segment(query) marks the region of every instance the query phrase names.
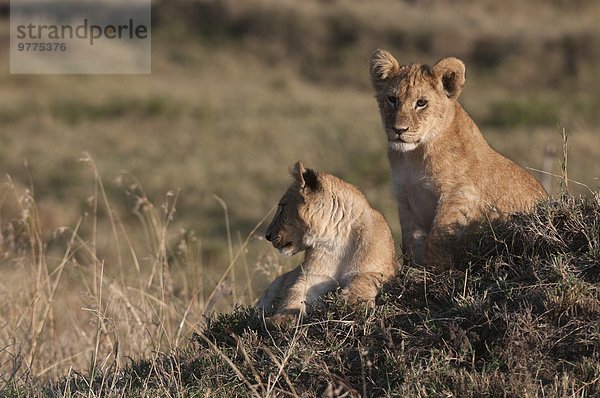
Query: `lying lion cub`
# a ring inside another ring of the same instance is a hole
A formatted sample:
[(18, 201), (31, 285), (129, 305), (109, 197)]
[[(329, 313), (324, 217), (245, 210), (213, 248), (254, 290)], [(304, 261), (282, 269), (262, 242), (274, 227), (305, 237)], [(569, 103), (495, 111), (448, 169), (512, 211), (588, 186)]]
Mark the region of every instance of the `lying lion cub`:
[(326, 293), (340, 287), (344, 298), (349, 302), (364, 301), (373, 302), (381, 285), (395, 274), (396, 264), (394, 245), (389, 226), (382, 215), (370, 206), (365, 196), (354, 186), (332, 175), (305, 168), (299, 161), (292, 172), (294, 181), (279, 202), (278, 210), (266, 231), (266, 237), (283, 255), (292, 255), (305, 250), (304, 262), (291, 271), (275, 279), (260, 298), (257, 305), (267, 315), (275, 315), (285, 319), (305, 311), (307, 305)]
[(370, 74), (388, 142), (388, 157), (391, 165), (393, 185), (402, 229), (403, 251), (412, 255), (416, 263), (442, 270), (452, 265), (451, 251), (465, 226), (484, 217), (491, 219), (505, 217), (508, 213), (531, 210), (538, 201), (548, 196), (541, 185), (521, 167), (501, 155), (489, 146), (475, 124), (457, 100), (465, 80), (465, 65), (457, 58), (445, 58), (434, 65), (412, 64), (401, 66), (389, 52), (377, 49), (370, 58)]

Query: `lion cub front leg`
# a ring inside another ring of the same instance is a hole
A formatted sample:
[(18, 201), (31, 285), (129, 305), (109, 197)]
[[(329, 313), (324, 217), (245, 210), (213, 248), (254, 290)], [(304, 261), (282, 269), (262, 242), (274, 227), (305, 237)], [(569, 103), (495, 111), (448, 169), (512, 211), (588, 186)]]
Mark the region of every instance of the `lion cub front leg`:
[(365, 273), (358, 274), (351, 278), (348, 283), (343, 283), (344, 286), (341, 293), (341, 297), (348, 303), (352, 305), (361, 302), (365, 302), (370, 306), (374, 306), (376, 297), (384, 281), (384, 276), (382, 273), (374, 272), (367, 272)]
[(294, 283), (297, 278), (298, 268), (292, 270), (279, 276), (271, 283), (260, 297), (256, 306), (259, 311), (262, 311), (265, 316), (269, 316), (273, 314), (278, 307), (278, 305), (282, 298), (282, 295), (286, 292), (290, 285)]
[(282, 300), (275, 313), (271, 319), (271, 323), (278, 324), (289, 322), (301, 314), (306, 313), (306, 306), (317, 300), (320, 296), (326, 292), (334, 289), (337, 285), (336, 281), (325, 273), (315, 272), (308, 267), (302, 265), (293, 270), (293, 281), (282, 295)]
[(478, 205), (463, 200), (464, 193), (461, 190), (460, 194), (456, 195), (449, 200), (440, 203), (436, 216), (434, 220), (434, 224), (427, 238), (427, 243), (425, 255), (423, 262), (424, 265), (432, 268), (436, 271), (443, 271), (452, 267), (452, 252), (459, 240), (462, 233), (467, 225), (481, 215)]
[(398, 213), (400, 217), (400, 223), (402, 234), (402, 245), (403, 255), (412, 259), (415, 263), (419, 264), (422, 262), (426, 249), (427, 235), (427, 231), (418, 224), (416, 220), (416, 216), (409, 205), (406, 197), (398, 197)]

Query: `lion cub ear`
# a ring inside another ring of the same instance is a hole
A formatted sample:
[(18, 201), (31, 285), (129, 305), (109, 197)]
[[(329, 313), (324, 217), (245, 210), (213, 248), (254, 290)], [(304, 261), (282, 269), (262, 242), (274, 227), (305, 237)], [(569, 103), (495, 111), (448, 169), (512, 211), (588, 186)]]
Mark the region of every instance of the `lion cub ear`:
[(387, 50), (377, 49), (371, 54), (369, 65), (370, 74), (373, 85), (375, 85), (385, 80), (398, 73), (400, 69), (398, 62)]
[(299, 160), (295, 165), (293, 170), (292, 175), (299, 184), (301, 189), (306, 190), (316, 191), (320, 189), (321, 185), (320, 186), (319, 178), (317, 174), (314, 170), (305, 168), (305, 166)]
[(433, 68), (436, 77), (440, 79), (444, 90), (448, 98), (455, 99), (460, 95), (463, 86), (465, 82), (465, 64), (460, 60), (453, 57), (449, 57), (441, 60), (436, 63)]

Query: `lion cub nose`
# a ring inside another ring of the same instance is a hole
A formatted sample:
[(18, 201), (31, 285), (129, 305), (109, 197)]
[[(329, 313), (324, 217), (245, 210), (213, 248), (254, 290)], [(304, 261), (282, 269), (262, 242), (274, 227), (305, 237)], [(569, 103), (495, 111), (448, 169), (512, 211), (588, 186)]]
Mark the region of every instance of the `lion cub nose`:
[(266, 239), (270, 242), (272, 241), (273, 237), (273, 235), (269, 232), (267, 232), (265, 236)]
[(394, 132), (398, 133), (396, 134), (401, 134), (407, 131), (408, 131), (408, 127), (393, 127)]

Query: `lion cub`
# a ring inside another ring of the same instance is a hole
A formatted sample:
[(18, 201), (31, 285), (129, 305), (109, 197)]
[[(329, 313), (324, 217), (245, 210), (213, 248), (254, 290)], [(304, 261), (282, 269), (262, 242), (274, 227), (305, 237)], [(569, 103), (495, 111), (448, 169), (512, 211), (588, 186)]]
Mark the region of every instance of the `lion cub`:
[(305, 311), (307, 306), (325, 293), (340, 287), (344, 298), (351, 303), (359, 301), (373, 302), (382, 284), (396, 274), (396, 262), (393, 238), (389, 227), (383, 216), (370, 206), (365, 196), (354, 186), (332, 175), (305, 168), (299, 161), (291, 173), (294, 180), (279, 202), (278, 210), (266, 231), (266, 237), (283, 255), (292, 255), (305, 250), (304, 261), (298, 267), (274, 280), (258, 301), (257, 308), (262, 309), (266, 315), (274, 315), (285, 319)]
[(490, 147), (473, 121), (457, 101), (465, 80), (465, 65), (457, 58), (443, 58), (432, 67), (421, 64), (400, 65), (388, 51), (376, 50), (370, 58), (370, 75), (388, 143), (388, 157), (392, 172), (393, 189), (396, 198), (402, 231), (403, 251), (412, 255), (416, 263), (442, 270), (452, 265), (451, 251), (465, 226), (484, 217), (495, 219), (513, 212), (530, 210), (547, 195), (541, 185), (522, 168)]

